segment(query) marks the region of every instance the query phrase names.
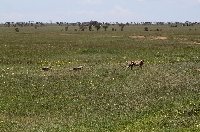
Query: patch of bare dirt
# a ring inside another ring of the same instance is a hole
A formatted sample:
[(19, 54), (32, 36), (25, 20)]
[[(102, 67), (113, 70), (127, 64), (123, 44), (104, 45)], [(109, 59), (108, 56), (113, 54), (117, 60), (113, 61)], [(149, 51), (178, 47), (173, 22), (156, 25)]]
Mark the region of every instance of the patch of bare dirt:
[(121, 36), (112, 36), (112, 38), (119, 38), (123, 36)]
[(71, 35), (73, 34), (61, 34), (59, 35), (63, 36), (67, 35), (65, 36)]
[(184, 44), (196, 45), (200, 45), (200, 43), (199, 42), (191, 41), (179, 41)]
[(175, 39), (184, 44), (188, 44), (195, 45), (193, 44), (200, 45), (200, 40), (194, 41), (189, 40), (186, 38), (175, 38)]
[(200, 69), (195, 69), (199, 72), (200, 72)]
[(162, 36), (155, 36), (157, 37), (153, 37), (153, 39), (158, 40), (167, 40), (169, 38)]
[(193, 42), (194, 44), (198, 44), (199, 46), (200, 43), (198, 42)]
[(146, 37), (141, 35), (139, 36), (129, 36), (130, 38), (135, 39), (145, 39)]
[(145, 37), (147, 36), (138, 35), (140, 36), (129, 36), (130, 38), (135, 39), (144, 39), (157, 40), (167, 40), (168, 38), (164, 36), (151, 36)]

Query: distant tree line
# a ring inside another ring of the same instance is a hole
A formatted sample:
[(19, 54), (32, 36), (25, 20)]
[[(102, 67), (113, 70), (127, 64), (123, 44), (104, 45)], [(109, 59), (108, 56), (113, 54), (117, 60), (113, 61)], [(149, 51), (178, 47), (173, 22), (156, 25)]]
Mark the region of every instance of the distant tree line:
[(114, 22), (100, 22), (96, 21), (80, 22), (73, 23), (63, 22), (58, 22), (52, 23), (52, 21), (49, 23), (37, 22), (31, 21), (27, 21), (29, 22), (5, 22), (4, 24), (0, 24), (2, 27), (2, 25), (6, 27), (15, 27), (15, 31), (18, 32), (19, 32), (19, 28), (17, 27), (22, 27), (31, 26), (35, 28), (36, 30), (38, 27), (47, 26), (52, 26), (50, 25), (65, 27), (60, 31), (68, 31), (68, 30), (70, 26), (74, 26), (79, 27), (73, 30), (76, 31), (86, 31), (84, 30), (93, 31), (95, 30), (98, 31), (102, 28), (102, 30), (107, 31), (110, 25), (111, 27), (112, 25), (111, 31), (117, 31), (116, 25), (117, 26), (119, 27), (118, 30), (123, 31), (126, 26), (135, 25), (145, 25), (144, 31), (160, 31), (163, 29), (149, 30), (148, 26), (155, 25), (167, 25), (171, 27), (185, 26), (189, 26), (200, 25), (200, 22), (188, 22), (190, 21), (182, 22), (129, 22), (124, 23)]
[(28, 22), (6, 22), (5, 21), (4, 26), (9, 27), (18, 27), (16, 26), (20, 27), (33, 26), (37, 25), (40, 26), (45, 26), (45, 23), (41, 22), (36, 22), (30, 21)]
[(57, 22), (53, 23), (51, 22), (47, 23), (49, 22), (43, 23), (45, 22), (39, 22), (30, 21), (26, 22), (5, 22), (3, 25), (7, 27), (13, 27), (20, 26), (18, 27), (31, 26), (37, 25), (40, 26), (51, 25), (68, 26), (96, 26), (100, 25), (101, 26), (106, 30), (107, 26), (114, 25), (112, 26), (117, 25), (119, 25), (121, 27), (122, 31), (125, 26), (134, 25), (169, 25), (173, 27), (175, 27), (175, 25), (180, 26), (187, 26), (200, 25), (200, 22), (188, 22), (190, 21), (182, 22), (129, 22), (131, 23), (127, 22), (126, 23), (112, 22), (100, 22), (96, 21), (82, 22), (69, 23), (67, 22)]

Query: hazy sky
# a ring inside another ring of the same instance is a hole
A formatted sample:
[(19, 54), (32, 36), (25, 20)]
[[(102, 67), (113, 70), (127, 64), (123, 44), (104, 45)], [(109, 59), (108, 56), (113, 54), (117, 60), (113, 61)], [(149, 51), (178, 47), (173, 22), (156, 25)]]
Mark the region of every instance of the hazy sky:
[(200, 21), (200, 0), (0, 0), (0, 22), (12, 21), (16, 22), (17, 21), (37, 21), (48, 22), (52, 21), (54, 22), (58, 21), (69, 22), (76, 22), (80, 21), (80, 22), (93, 20), (109, 22), (129, 22), (152, 21), (184, 21), (182, 22), (189, 21)]

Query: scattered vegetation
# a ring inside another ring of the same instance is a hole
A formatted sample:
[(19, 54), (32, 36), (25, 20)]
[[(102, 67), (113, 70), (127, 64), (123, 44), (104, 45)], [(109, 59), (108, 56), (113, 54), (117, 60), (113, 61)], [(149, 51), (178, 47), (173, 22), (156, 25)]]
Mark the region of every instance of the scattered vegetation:
[(104, 25), (101, 27), (103, 27), (105, 31), (107, 31), (108, 25)]
[(66, 26), (65, 29), (65, 31), (68, 31), (68, 26)]
[(125, 24), (119, 24), (120, 30), (123, 31), (125, 26)]
[(148, 27), (146, 27), (145, 26), (144, 31), (149, 31)]
[(15, 31), (18, 32), (19, 32), (19, 28), (15, 28)]
[[(141, 25), (133, 26), (126, 26), (126, 31), (120, 32), (120, 26), (110, 25), (107, 32), (99, 29), (98, 32), (80, 31), (78, 26), (70, 26), (66, 32), (60, 32), (63, 27), (57, 26), (45, 26), (32, 31), (32, 27), (24, 27), (18, 34), (10, 27), (0, 27), (0, 98), (0, 131), (74, 131), (134, 131), (200, 131), (200, 88), (200, 51), (200, 33), (199, 26), (187, 27), (188, 26), (173, 28), (165, 25), (161, 26), (147, 26), (153, 31), (149, 32), (144, 31), (145, 26)], [(132, 67), (132, 70), (127, 70), (126, 60), (144, 60), (143, 68), (137, 67)], [(197, 30), (188, 31), (190, 27)], [(155, 31), (162, 28), (162, 32)], [(112, 32), (112, 28), (118, 31)]]
[(95, 27), (98, 32), (101, 27), (101, 25), (100, 24), (96, 24)]

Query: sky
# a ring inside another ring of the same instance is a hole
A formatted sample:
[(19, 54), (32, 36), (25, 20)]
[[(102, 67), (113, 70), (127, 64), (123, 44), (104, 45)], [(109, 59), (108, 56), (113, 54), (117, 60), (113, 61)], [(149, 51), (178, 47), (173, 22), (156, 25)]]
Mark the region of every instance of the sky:
[(45, 22), (86, 22), (92, 20), (102, 22), (148, 22), (146, 21), (157, 22), (159, 21), (164, 22), (183, 22), (187, 21), (196, 22), (200, 22), (200, 0), (0, 0), (0, 22), (20, 22), (24, 21)]

